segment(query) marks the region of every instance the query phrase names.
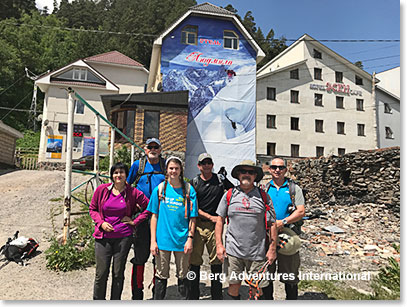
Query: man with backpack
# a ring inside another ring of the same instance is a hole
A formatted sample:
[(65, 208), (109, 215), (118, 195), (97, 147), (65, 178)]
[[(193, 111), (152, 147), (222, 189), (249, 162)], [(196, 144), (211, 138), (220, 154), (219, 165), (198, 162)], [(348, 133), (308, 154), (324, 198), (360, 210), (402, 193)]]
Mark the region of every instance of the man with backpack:
[[(145, 156), (134, 162), (130, 169), (127, 181), (130, 185), (134, 183), (137, 189), (141, 191), (150, 199), (152, 191), (162, 182), (165, 180), (164, 169), (165, 171), (165, 161), (161, 156), (161, 152), (162, 150), (160, 141), (156, 138), (150, 138), (146, 140), (145, 152)], [(144, 267), (150, 255), (150, 232), (149, 219), (142, 223), (137, 227), (133, 245), (134, 251), (134, 258), (130, 261), (133, 263), (131, 284), (132, 286), (132, 300), (143, 300)]]
[[(198, 156), (198, 168), (201, 172), (191, 182), (196, 192), (199, 206), (197, 223), (190, 262), (191, 262), (190, 270), (195, 272), (195, 279), (191, 281), (191, 292), (190, 299), (194, 300), (198, 300), (200, 295), (199, 289), (200, 275), (200, 267), (203, 263), (202, 255), (203, 255), (205, 245), (209, 255), (209, 263), (211, 266), (211, 273), (219, 275), (222, 271), (222, 262), (217, 258), (216, 251), (215, 228), (217, 217), (216, 210), (225, 190), (232, 188), (233, 184), (226, 178), (225, 174), (216, 174), (212, 172), (214, 164), (211, 154), (203, 153)], [(222, 285), (219, 279), (213, 279), (211, 282), (211, 296), (213, 300), (222, 300)]]
[[(298, 224), (305, 215), (305, 202), (302, 190), (294, 181), (285, 177), (287, 169), (284, 159), (278, 157), (271, 160), (269, 171), (271, 173), (272, 179), (266, 186), (265, 190), (271, 198), (273, 202), (276, 215), (278, 232), (281, 232), (285, 226), (291, 229), (298, 234), (300, 233)], [(296, 276), (285, 280), (279, 279), (285, 284), (286, 300), (296, 300), (298, 297), (298, 278), (300, 263), (299, 250), (291, 255), (280, 253), (277, 254), (277, 258), (270, 270), (273, 274), (278, 266), (278, 273), (288, 274), (284, 276)], [(271, 283), (269, 287), (269, 292), (273, 293), (273, 284)], [(274, 299), (272, 295), (270, 299)]]
[[(239, 291), (242, 280), (237, 277), (243, 275), (246, 269), (246, 274), (257, 274), (268, 264), (272, 264), (276, 258), (276, 250), (277, 232), (273, 205), (269, 196), (262, 190), (254, 185), (255, 182), (259, 182), (264, 175), (261, 167), (256, 166), (255, 162), (249, 160), (245, 160), (233, 168), (231, 176), (239, 180), (239, 185), (234, 188), (227, 191), (220, 202), (216, 212), (218, 215), (215, 231), (217, 250), (217, 257), (223, 262), (226, 257), (229, 264), (229, 283), (228, 294), (232, 299), (236, 300), (240, 299)], [(266, 294), (262, 291), (268, 286), (269, 281), (263, 278), (258, 285), (260, 299), (264, 299)], [(226, 249), (222, 241), (222, 236), (225, 218), (228, 224), (225, 241)], [(266, 246), (266, 238), (269, 234), (269, 242)]]

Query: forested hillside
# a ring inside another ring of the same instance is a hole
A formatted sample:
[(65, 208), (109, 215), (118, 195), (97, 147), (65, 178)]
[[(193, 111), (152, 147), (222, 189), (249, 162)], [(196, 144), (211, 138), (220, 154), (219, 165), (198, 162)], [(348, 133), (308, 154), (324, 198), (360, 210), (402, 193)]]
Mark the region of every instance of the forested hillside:
[[(33, 81), (26, 76), (25, 68), (29, 69), (30, 75), (40, 75), (49, 70), (54, 70), (78, 59), (110, 51), (117, 50), (141, 63), (149, 70), (152, 45), (154, 39), (192, 6), (198, 3), (194, 0), (76, 0), (71, 3), (66, 0), (62, 0), (59, 6), (54, 2), (54, 11), (50, 12), (45, 8), (40, 11), (35, 8), (35, 0), (0, 0), (0, 120), (21, 131), (34, 128), (32, 119), (27, 111), (30, 107), (33, 94)], [(273, 29), (268, 29), (267, 35), (257, 26), (251, 11), (246, 12), (243, 17), (229, 4), (225, 8), (236, 13), (251, 34), (267, 55), (259, 66), (263, 65), (280, 52), (287, 47), (284, 38), (276, 39)], [(42, 111), (43, 94), (38, 90), (37, 117)]]

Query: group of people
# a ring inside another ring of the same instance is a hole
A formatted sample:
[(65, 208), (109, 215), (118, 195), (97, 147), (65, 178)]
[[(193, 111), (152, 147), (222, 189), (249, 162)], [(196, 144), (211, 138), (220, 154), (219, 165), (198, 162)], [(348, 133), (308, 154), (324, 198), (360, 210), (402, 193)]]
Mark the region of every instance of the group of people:
[[(226, 172), (213, 173), (214, 162), (211, 154), (203, 153), (198, 157), (197, 166), (201, 173), (188, 182), (184, 181), (183, 164), (180, 158), (172, 156), (165, 160), (161, 156), (161, 143), (156, 137), (146, 140), (145, 157), (134, 162), (130, 169), (122, 163), (116, 163), (110, 170), (111, 183), (100, 185), (95, 191), (88, 211), (95, 224), (95, 244), (96, 272), (94, 284), (93, 300), (106, 299), (107, 282), (112, 261), (112, 279), (110, 299), (120, 299), (123, 288), (125, 267), (129, 251), (133, 244), (134, 252), (131, 284), (133, 300), (143, 300), (144, 268), (151, 252), (153, 256), (154, 271), (153, 299), (160, 300), (165, 298), (170, 269), (171, 254), (174, 254), (179, 293), (183, 299), (197, 300), (200, 296), (199, 286), (205, 245), (208, 253), (211, 272), (211, 299), (222, 300), (222, 279), (215, 277), (222, 275), (225, 259), (228, 263), (229, 285), (226, 296), (230, 299), (240, 299), (239, 291), (242, 280), (235, 276), (257, 273), (265, 267), (270, 273), (293, 274), (295, 278), (280, 279), (285, 285), (286, 299), (298, 299), (298, 272), (300, 264), (299, 252), (278, 254), (277, 249), (283, 245), (279, 243), (279, 233), (301, 220), (305, 214), (304, 197), (301, 189), (295, 184), (295, 196), (292, 192), (292, 182), (284, 176), (287, 170), (285, 161), (281, 158), (275, 158), (271, 161), (269, 170), (273, 178), (264, 190), (257, 186), (263, 176), (263, 170), (252, 161), (246, 159), (232, 169), (231, 175), (240, 182), (235, 187), (226, 177)], [(262, 279), (258, 284), (259, 299), (273, 299), (273, 280)], [(224, 243), (223, 234), (225, 220), (227, 227)]]

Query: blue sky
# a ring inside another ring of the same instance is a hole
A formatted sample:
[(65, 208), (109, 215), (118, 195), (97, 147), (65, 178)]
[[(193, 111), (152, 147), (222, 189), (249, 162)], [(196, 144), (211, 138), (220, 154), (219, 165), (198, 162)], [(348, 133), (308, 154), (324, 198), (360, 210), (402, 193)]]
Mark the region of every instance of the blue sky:
[[(272, 28), (278, 38), (282, 36), (294, 41), (306, 33), (318, 40), (359, 40), (363, 39), (374, 40), (386, 39), (391, 40), (400, 39), (400, 1), (403, 6), (406, 0), (387, 0), (344, 0), (338, 1), (323, 0), (197, 0), (198, 3), (208, 2), (223, 7), (231, 3), (243, 18), (247, 11), (251, 11), (256, 23), (262, 30), (265, 36)], [(400, 65), (400, 42), (376, 42), (321, 42), (351, 62), (361, 60), (364, 65), (364, 69), (370, 73), (384, 71)], [(52, 10), (52, 0), (36, 0), (38, 7), (46, 5)], [(288, 46), (293, 41), (287, 41)]]
[[(272, 28), (277, 38), (282, 36), (294, 41), (306, 33), (318, 40), (358, 40), (365, 39), (372, 40), (381, 39), (400, 40), (400, 2), (396, 0), (344, 0), (338, 1), (316, 0), (211, 0), (207, 2), (223, 7), (230, 3), (238, 10), (238, 14), (243, 18), (247, 11), (251, 11), (256, 23), (262, 30), (265, 36)], [(362, 60), (365, 70), (371, 73), (384, 71), (400, 65), (400, 42), (385, 43), (365, 42), (356, 43), (344, 42), (321, 42), (325, 45), (347, 59), (352, 62)], [(198, 0), (198, 3), (203, 3), (208, 1)], [(288, 46), (293, 41), (287, 41)]]

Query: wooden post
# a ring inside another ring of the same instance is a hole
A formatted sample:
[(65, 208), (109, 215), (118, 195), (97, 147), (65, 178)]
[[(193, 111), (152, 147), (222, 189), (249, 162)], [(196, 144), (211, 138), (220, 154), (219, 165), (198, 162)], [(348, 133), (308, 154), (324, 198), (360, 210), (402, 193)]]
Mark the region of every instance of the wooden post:
[(94, 152), (94, 172), (96, 173), (95, 180), (95, 189), (100, 184), (99, 177), (99, 145), (100, 125), (100, 119), (99, 115), (96, 114), (95, 117), (95, 133)]
[(115, 134), (115, 129), (111, 128), (111, 132), (110, 149), (110, 153), (109, 168), (109, 172), (114, 163), (114, 150)]
[(66, 165), (65, 176), (65, 182), (64, 205), (64, 217), (63, 240), (63, 244), (66, 244), (67, 240), (69, 236), (70, 226), (71, 198), (71, 193), (72, 171), (72, 147), (73, 137), (74, 115), (74, 94), (73, 90), (69, 88), (68, 93), (69, 93), (68, 104), (68, 113), (67, 134), (66, 132), (67, 138)]

